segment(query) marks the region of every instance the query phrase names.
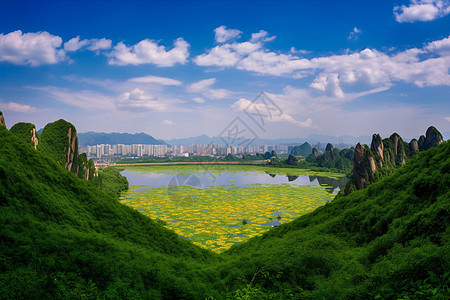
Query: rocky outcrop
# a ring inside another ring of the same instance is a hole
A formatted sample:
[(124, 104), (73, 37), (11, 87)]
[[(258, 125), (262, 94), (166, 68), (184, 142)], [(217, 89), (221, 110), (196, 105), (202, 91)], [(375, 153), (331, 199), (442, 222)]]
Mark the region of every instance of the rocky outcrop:
[(312, 154), (316, 159), (319, 155), (319, 152), (317, 148), (315, 147), (313, 148), (312, 149)]
[(410, 154), (414, 155), (418, 153), (419, 152), (419, 148), (418, 141), (416, 139), (412, 139), (409, 144), (409, 148)]
[(0, 126), (6, 126), (4, 116), (3, 118), (3, 114), (0, 110)]
[(301, 156), (306, 157), (312, 153), (312, 148), (310, 144), (306, 142), (299, 146), (294, 146), (290, 152), (290, 154), (294, 155), (295, 156)]
[(359, 143), (358, 143), (355, 148), (353, 162), (353, 176), (354, 176), (357, 189), (362, 189), (366, 187), (366, 183), (369, 177), (368, 169), (366, 164), (364, 147)]
[(95, 166), (92, 160), (87, 160), (87, 157), (85, 153), (83, 153), (79, 155), (78, 159), (79, 163), (78, 172), (78, 177), (82, 179), (88, 180), (92, 179), (95, 175)]
[(39, 149), (52, 157), (62, 166), (73, 173), (78, 175), (79, 162), (78, 161), (78, 141), (76, 129), (72, 124), (61, 119), (55, 122), (47, 124), (44, 128), (40, 137), (40, 145)]
[(35, 126), (36, 125), (29, 123), (20, 122), (15, 124), (15, 125), (11, 127), (10, 132), (17, 136), (24, 141), (25, 141), (30, 145), (36, 150), (38, 146), (39, 143)]
[(334, 149), (333, 145), (330, 143), (329, 142), (326, 146), (325, 152), (326, 151), (333, 151)]
[(438, 146), (443, 140), (442, 136), (435, 127), (429, 127), (425, 136), (421, 136), (418, 142), (415, 138), (408, 143), (404, 142), (400, 136), (396, 133), (392, 134), (389, 138), (382, 140), (379, 134), (373, 134), (370, 149), (359, 144), (356, 146), (353, 158), (353, 178), (346, 188), (346, 195), (353, 189), (350, 185), (354, 185), (358, 189), (362, 189), (372, 182), (391, 172), (405, 163), (409, 159), (420, 151), (429, 149), (429, 148)]
[(317, 148), (313, 148), (312, 154), (307, 157), (306, 161), (314, 164), (320, 167), (331, 168), (346, 171), (351, 171), (351, 159), (353, 156), (353, 148), (340, 150), (336, 148), (334, 148), (332, 144), (327, 144), (326, 150), (323, 154), (319, 155)]
[(441, 134), (435, 127), (432, 126), (427, 129), (425, 139), (423, 144), (422, 147), (423, 150), (427, 150), (433, 147), (435, 147), (439, 145), (439, 144), (443, 142), (443, 138)]

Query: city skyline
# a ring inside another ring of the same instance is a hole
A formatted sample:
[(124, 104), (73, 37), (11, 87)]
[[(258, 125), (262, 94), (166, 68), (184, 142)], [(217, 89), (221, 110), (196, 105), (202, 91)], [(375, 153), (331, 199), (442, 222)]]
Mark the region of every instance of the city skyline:
[[(158, 139), (170, 139), (205, 135), (218, 137), (235, 125), (252, 133), (249, 139), (302, 138), (312, 134), (366, 136), (376, 133), (387, 136), (397, 131), (402, 137), (418, 138), (432, 124), (444, 134), (450, 132), (450, 3), (443, 0), (405, 0), (393, 2), (339, 1), (263, 1), (257, 5), (250, 1), (165, 1), (116, 1), (109, 3), (95, 1), (87, 3), (72, 1), (0, 1), (0, 110), (4, 112), (7, 128), (20, 121), (33, 122), (38, 129), (62, 117), (75, 125), (78, 131), (147, 133)], [(254, 112), (267, 108), (257, 98), (263, 90), (275, 113), (260, 123)]]

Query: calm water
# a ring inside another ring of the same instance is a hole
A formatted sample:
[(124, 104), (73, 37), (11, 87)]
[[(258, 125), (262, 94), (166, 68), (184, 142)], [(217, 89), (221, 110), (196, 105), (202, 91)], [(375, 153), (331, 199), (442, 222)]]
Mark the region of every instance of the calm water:
[(344, 188), (348, 181), (347, 177), (343, 177), (336, 179), (327, 177), (302, 175), (298, 176), (293, 176), (265, 173), (265, 172), (225, 170), (212, 172), (213, 174), (205, 172), (201, 170), (188, 172), (191, 174), (179, 174), (173, 172), (176, 168), (170, 168), (170, 174), (158, 172), (153, 173), (150, 167), (144, 171), (127, 170), (129, 169), (121, 170), (121, 174), (128, 179), (130, 186), (138, 186), (161, 187), (167, 185), (172, 185), (176, 186), (183, 185), (188, 185), (200, 188), (212, 186), (229, 185), (233, 185), (243, 187), (255, 184), (283, 184), (306, 185), (323, 185), (326, 190), (331, 193), (337, 193), (340, 189)]

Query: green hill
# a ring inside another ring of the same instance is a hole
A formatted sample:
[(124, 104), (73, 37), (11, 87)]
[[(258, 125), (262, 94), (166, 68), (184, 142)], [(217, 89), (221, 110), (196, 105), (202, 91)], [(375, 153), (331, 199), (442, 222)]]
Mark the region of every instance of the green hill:
[(117, 197), (98, 189), (95, 183), (80, 179), (47, 156), (35, 150), (4, 127), (0, 128), (0, 298), (21, 299), (71, 299), (104, 297), (111, 298), (164, 298), (189, 299), (202, 298), (212, 287), (208, 285), (209, 273), (199, 268), (199, 263), (206, 265), (217, 260), (216, 256), (194, 245), (134, 210), (119, 203)]
[(289, 223), (275, 227), (263, 235), (231, 248), (228, 252), (218, 255), (198, 247), (136, 211), (119, 203), (116, 194), (127, 185), (119, 173), (109, 168), (92, 180), (82, 180), (52, 158), (61, 159), (56, 153), (47, 156), (44, 150), (37, 151), (17, 135), (0, 125), (0, 298), (11, 299), (282, 299), (430, 299), (448, 299), (450, 260), (450, 142), (444, 142), (437, 147), (421, 152), (388, 176), (346, 196), (339, 196), (329, 203)]

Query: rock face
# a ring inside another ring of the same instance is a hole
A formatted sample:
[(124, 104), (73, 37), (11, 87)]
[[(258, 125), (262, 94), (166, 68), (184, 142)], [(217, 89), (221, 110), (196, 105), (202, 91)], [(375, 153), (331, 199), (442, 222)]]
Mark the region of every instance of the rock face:
[(414, 155), (418, 153), (419, 152), (419, 148), (418, 141), (416, 139), (412, 139), (409, 144), (409, 150), (412, 155)]
[(357, 189), (362, 189), (366, 187), (366, 183), (368, 178), (369, 178), (368, 170), (365, 161), (365, 154), (364, 147), (359, 143), (358, 143), (355, 148), (353, 162), (353, 175), (355, 179)]
[(88, 180), (95, 176), (95, 167), (92, 160), (88, 161), (85, 153), (78, 155), (78, 141), (76, 129), (73, 125), (63, 120), (59, 120), (57, 121), (46, 125), (43, 130), (39, 140), (40, 142), (38, 149), (55, 159), (58, 163), (66, 169), (75, 174), (80, 178)]
[[(353, 189), (350, 185), (354, 185), (358, 189), (362, 189), (372, 182), (373, 182), (404, 164), (409, 159), (420, 151), (429, 149), (429, 148), (438, 146), (443, 140), (442, 136), (435, 127), (429, 127), (425, 136), (421, 136), (418, 142), (415, 138), (408, 143), (404, 142), (400, 136), (396, 133), (392, 134), (389, 138), (382, 140), (379, 134), (373, 134), (370, 149), (359, 144), (356, 146), (353, 158), (353, 178), (345, 190), (347, 195)], [(380, 171), (382, 168), (383, 172)]]
[(315, 146), (312, 150), (312, 154), (316, 159), (319, 155), (319, 152), (317, 148)]
[(0, 126), (6, 126), (4, 116), (3, 118), (3, 114), (0, 110)]
[(329, 142), (326, 146), (325, 152), (326, 151), (333, 151), (334, 148), (332, 144), (330, 143)]
[(19, 137), (30, 145), (34, 147), (35, 151), (37, 148), (39, 143), (35, 126), (36, 125), (29, 123), (20, 122), (15, 124), (15, 125), (11, 127), (10, 132)]
[(435, 127), (432, 126), (427, 129), (425, 138), (424, 142), (422, 146), (423, 150), (427, 150), (433, 147), (437, 147), (439, 144), (443, 142), (443, 138), (441, 134)]

